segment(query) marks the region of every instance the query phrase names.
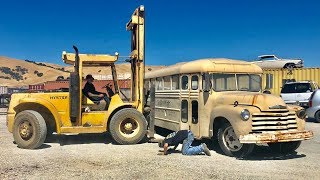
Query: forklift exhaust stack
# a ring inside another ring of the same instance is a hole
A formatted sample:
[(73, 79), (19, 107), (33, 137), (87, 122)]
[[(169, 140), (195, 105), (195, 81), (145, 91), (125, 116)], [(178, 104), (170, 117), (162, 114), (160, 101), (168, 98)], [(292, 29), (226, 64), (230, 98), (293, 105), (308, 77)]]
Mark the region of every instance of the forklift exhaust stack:
[(71, 72), (70, 75), (69, 91), (70, 101), (70, 118), (72, 122), (76, 122), (79, 117), (80, 109), (79, 110), (80, 101), (79, 96), (80, 98), (80, 87), (79, 66), (79, 60), (80, 62), (78, 48), (75, 46), (73, 46), (76, 55), (75, 56), (75, 67), (74, 72)]

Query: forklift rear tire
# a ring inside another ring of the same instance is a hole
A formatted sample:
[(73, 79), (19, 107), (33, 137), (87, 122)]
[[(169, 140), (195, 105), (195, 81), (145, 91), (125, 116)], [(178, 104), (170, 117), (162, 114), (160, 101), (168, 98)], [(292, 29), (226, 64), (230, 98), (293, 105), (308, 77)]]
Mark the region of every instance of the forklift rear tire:
[(47, 133), (47, 129), (45, 121), (41, 114), (35, 111), (31, 110), (26, 110), (17, 114), (14, 121), (13, 133), (14, 141), (17, 143), (18, 147), (25, 149), (35, 149), (42, 145), (44, 143)]
[(115, 113), (111, 119), (109, 126), (109, 131), (111, 135), (116, 142), (120, 144), (136, 144), (140, 142), (146, 136), (147, 130), (147, 122), (143, 114), (136, 110), (137, 109), (129, 108), (124, 108)]

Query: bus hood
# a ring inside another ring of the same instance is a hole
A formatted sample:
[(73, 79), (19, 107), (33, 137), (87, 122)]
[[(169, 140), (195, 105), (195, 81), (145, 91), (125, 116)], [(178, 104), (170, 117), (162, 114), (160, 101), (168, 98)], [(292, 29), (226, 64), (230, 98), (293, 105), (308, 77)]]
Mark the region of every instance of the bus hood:
[(231, 91), (233, 92), (220, 92), (215, 101), (219, 104), (223, 104), (242, 105), (246, 105), (259, 107), (261, 111), (273, 111), (276, 109), (287, 109), (287, 105), (284, 102), (279, 96), (275, 96), (270, 94), (266, 94), (251, 92), (237, 92)]

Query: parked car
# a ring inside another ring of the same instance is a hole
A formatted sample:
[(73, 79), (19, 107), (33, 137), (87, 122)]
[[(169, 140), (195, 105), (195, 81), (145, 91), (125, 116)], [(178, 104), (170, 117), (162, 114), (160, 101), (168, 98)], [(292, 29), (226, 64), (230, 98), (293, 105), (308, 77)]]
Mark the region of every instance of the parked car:
[(320, 123), (320, 90), (317, 90), (313, 92), (310, 98), (309, 103), (309, 107), (306, 111), (309, 118), (313, 118), (317, 121), (316, 122)]
[(281, 95), (280, 95), (286, 104), (297, 104), (303, 107), (307, 108), (309, 103), (309, 99), (311, 95), (314, 91), (318, 89), (318, 85), (315, 82), (311, 81), (302, 81), (298, 82), (288, 82), (283, 86), (281, 91)]
[(262, 55), (257, 57), (260, 59), (253, 61), (253, 63), (259, 66), (263, 69), (267, 69), (282, 68), (299, 68), (303, 67), (303, 60), (301, 59), (285, 59), (279, 58), (274, 55)]

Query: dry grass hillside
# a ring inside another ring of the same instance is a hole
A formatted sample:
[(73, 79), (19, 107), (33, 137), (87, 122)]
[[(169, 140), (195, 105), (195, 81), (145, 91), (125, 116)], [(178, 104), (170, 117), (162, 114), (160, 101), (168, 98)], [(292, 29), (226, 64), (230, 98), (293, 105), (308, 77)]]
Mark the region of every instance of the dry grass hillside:
[[(35, 84), (56, 80), (58, 76), (64, 76), (66, 79), (69, 75), (69, 71), (73, 71), (73, 66), (63, 66), (55, 64), (49, 63), (44, 63), (21, 60), (11, 58), (2, 56), (0, 56), (0, 86), (18, 87), (27, 86), (31, 84)], [(110, 67), (85, 67), (83, 71), (84, 75), (88, 74), (99, 75), (111, 75)], [(130, 72), (130, 64), (116, 64), (117, 74), (124, 74)], [(154, 70), (159, 69), (165, 66), (147, 66), (145, 70), (150, 69)]]

